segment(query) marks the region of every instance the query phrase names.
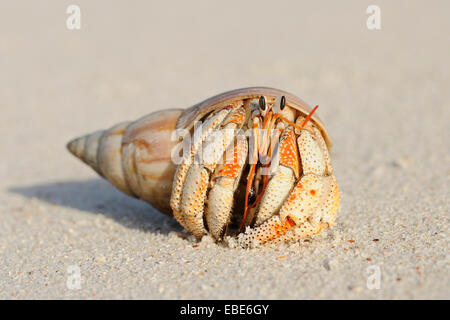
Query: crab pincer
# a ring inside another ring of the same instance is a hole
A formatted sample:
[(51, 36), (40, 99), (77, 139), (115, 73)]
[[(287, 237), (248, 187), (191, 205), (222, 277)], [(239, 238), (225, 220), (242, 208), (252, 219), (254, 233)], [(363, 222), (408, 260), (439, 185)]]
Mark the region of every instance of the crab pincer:
[[(303, 128), (297, 131), (298, 135), (297, 141), (299, 153), (301, 157), (300, 161), (302, 173), (301, 177), (292, 189), (279, 210), (278, 214), (274, 215), (255, 228), (251, 229), (240, 237), (240, 244), (244, 247), (253, 247), (270, 242), (283, 242), (294, 241), (304, 238), (309, 238), (320, 232), (324, 228), (332, 226), (335, 221), (340, 201), (340, 195), (337, 182), (332, 173), (332, 168), (325, 142), (316, 127), (312, 125), (309, 129)], [(304, 118), (300, 117), (296, 120), (296, 125), (305, 126)], [(314, 132), (312, 135), (310, 130)]]

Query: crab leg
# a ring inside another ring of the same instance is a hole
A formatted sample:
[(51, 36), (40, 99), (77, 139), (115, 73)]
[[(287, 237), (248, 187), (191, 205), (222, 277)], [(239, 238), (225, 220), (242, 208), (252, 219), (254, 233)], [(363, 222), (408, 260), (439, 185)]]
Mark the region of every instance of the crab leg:
[(251, 155), (249, 155), (249, 160), (250, 168), (249, 173), (247, 177), (247, 183), (246, 187), (244, 213), (240, 228), (242, 229), (244, 225), (246, 225), (250, 223), (253, 217), (252, 216), (248, 216), (249, 212), (249, 197), (255, 175), (256, 168), (258, 161), (258, 149), (260, 141), (260, 135), (261, 121), (258, 110), (252, 113), (252, 127), (250, 141), (250, 149)]
[(280, 154), (279, 165), (278, 169), (269, 182), (262, 198), (256, 216), (255, 226), (259, 225), (272, 216), (275, 212), (279, 211), (281, 206), (289, 194), (293, 187), (296, 179), (299, 175), (299, 159), (294, 129), (291, 125), (284, 130), (281, 138), (279, 152)]
[[(324, 187), (322, 191), (321, 204), (314, 214), (310, 218), (305, 220), (302, 224), (296, 226), (285, 233), (275, 240), (283, 242), (296, 241), (303, 238), (309, 238), (318, 233), (324, 228), (332, 226), (335, 222), (340, 200), (340, 195), (337, 182), (334, 176), (332, 175), (325, 177), (322, 181)], [(285, 220), (288, 221), (289, 217)]]
[[(268, 129), (263, 133), (263, 140), (265, 141), (260, 152), (260, 160), (263, 156), (265, 159), (264, 163), (257, 168), (255, 182), (254, 181), (255, 190), (255, 194), (259, 194), (258, 197), (252, 205), (253, 206), (257, 204), (260, 200), (263, 195), (266, 188), (269, 175), (272, 173), (272, 167), (270, 167), (275, 161), (278, 166), (278, 152), (274, 152), (274, 150), (277, 151), (278, 144), (280, 136), (283, 132), (285, 128), (285, 124), (280, 122), (272, 132), (272, 128), (274, 127), (275, 121), (274, 122), (275, 116), (274, 118), (271, 113), (269, 115), (271, 118)], [(264, 178), (264, 183), (263, 188), (261, 193), (259, 189), (261, 182)], [(271, 134), (271, 140), (268, 139)]]
[(180, 213), (181, 207), (180, 208), (183, 188), (188, 172), (194, 161), (194, 156), (201, 147), (203, 142), (210, 133), (220, 125), (230, 111), (227, 109), (223, 109), (218, 112), (210, 115), (206, 120), (203, 126), (197, 128), (194, 133), (194, 139), (191, 144), (189, 154), (185, 155), (175, 174), (170, 203), (173, 213), (174, 218), (184, 227), (186, 228), (183, 218)]
[[(279, 139), (285, 128), (285, 123), (279, 122), (277, 126), (272, 135), (272, 139), (270, 145), (267, 155), (268, 159), (268, 165), (258, 167), (257, 174), (255, 185), (256, 194), (259, 194), (252, 206), (256, 206), (258, 204), (265, 192), (269, 178), (278, 168), (279, 162)], [(260, 183), (264, 179), (261, 193), (259, 190)]]
[(209, 231), (215, 239), (221, 239), (230, 220), (234, 197), (234, 193), (238, 185), (243, 168), (245, 164), (248, 151), (247, 139), (243, 136), (239, 135), (237, 138), (236, 145), (230, 145), (227, 149), (232, 149), (233, 155), (231, 161), (227, 160), (224, 164), (217, 167), (212, 179), (212, 183), (213, 185), (208, 196), (208, 204), (206, 210), (206, 220)]
[[(295, 118), (295, 111), (286, 106), (286, 100), (284, 96), (278, 96), (275, 100), (267, 122), (267, 135), (266, 140), (269, 140), (269, 136), (272, 136), (267, 154), (270, 162), (270, 167), (260, 167), (259, 170), (265, 170), (264, 183), (262, 191), (255, 202), (256, 205), (261, 199), (258, 210), (255, 226), (259, 225), (277, 212), (292, 188), (296, 179), (298, 179), (299, 173), (299, 160), (297, 147), (295, 139), (294, 127), (290, 127), (286, 128), (288, 122), (295, 126), (293, 122)], [(275, 168), (275, 172), (268, 184), (269, 175), (273, 173)], [(279, 142), (280, 134), (282, 134), (280, 144)]]
[[(250, 225), (254, 219), (254, 215), (256, 211), (256, 206), (264, 194), (267, 184), (269, 172), (268, 166), (272, 160), (272, 152), (278, 142), (278, 138), (284, 127), (284, 123), (278, 123), (276, 127), (275, 134), (272, 132), (278, 118), (276, 113), (280, 111), (284, 109), (283, 114), (291, 120), (284, 118), (288, 122), (294, 120), (295, 111), (289, 108), (285, 108), (285, 96), (280, 96), (274, 101), (274, 105), (277, 112), (275, 113), (267, 108), (265, 99), (262, 95), (258, 101), (260, 108), (260, 112), (253, 114), (252, 131), (252, 138), (253, 156), (250, 161), (251, 166), (247, 180), (247, 185), (246, 189), (244, 213), (240, 228), (241, 231), (245, 225)], [(253, 203), (249, 204), (249, 196), (251, 190), (255, 199)], [(264, 183), (262, 191), (260, 193), (260, 183), (264, 177)], [(261, 165), (257, 168), (258, 161)], [(262, 118), (262, 124), (260, 115)]]
[(203, 220), (204, 206), (211, 173), (215, 170), (217, 163), (223, 155), (225, 148), (233, 141), (236, 128), (240, 128), (244, 122), (245, 118), (245, 110), (242, 106), (233, 111), (224, 120), (220, 126), (222, 130), (212, 132), (209, 138), (204, 144), (202, 156), (203, 158), (191, 166), (188, 171), (185, 181), (180, 204), (182, 220), (185, 228), (191, 232), (197, 237), (203, 236), (206, 232)]
[[(310, 128), (301, 130), (297, 142), (300, 152), (303, 175), (289, 195), (279, 211), (279, 215), (273, 216), (257, 227), (244, 234), (239, 241), (243, 247), (251, 247), (260, 245), (272, 240), (279, 241), (288, 241), (312, 236), (318, 233), (321, 229), (334, 223), (340, 198), (339, 191), (335, 178), (331, 174), (332, 168), (328, 161), (329, 157), (327, 148), (319, 131), (314, 126)], [(302, 117), (295, 122), (305, 121)], [(313, 129), (314, 135), (309, 132)]]

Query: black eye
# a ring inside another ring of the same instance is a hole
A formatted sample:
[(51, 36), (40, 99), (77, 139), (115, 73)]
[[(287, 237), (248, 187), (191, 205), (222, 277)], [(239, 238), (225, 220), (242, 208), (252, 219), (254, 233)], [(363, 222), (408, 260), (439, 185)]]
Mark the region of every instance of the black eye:
[(264, 111), (266, 108), (266, 102), (263, 96), (262, 95), (259, 99), (259, 105), (260, 109)]
[(286, 102), (285, 96), (282, 96), (281, 99), (280, 106), (280, 110), (283, 110), (285, 108)]

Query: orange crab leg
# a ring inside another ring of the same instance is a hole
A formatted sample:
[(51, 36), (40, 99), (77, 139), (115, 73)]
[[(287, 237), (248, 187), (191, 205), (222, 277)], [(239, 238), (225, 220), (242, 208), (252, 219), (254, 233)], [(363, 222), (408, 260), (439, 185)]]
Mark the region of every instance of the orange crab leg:
[[(264, 177), (263, 187), (260, 193), (252, 205), (250, 205), (249, 209), (253, 208), (259, 202), (263, 196), (267, 187), (268, 180), (269, 176), (267, 173)], [(269, 147), (268, 155), (271, 162), (272, 150), (272, 143)], [(265, 164), (266, 169), (269, 165), (270, 164)]]
[(254, 146), (255, 150), (253, 150), (253, 160), (252, 158), (253, 163), (251, 165), (250, 171), (247, 178), (247, 183), (246, 187), (245, 200), (244, 215), (241, 224), (240, 229), (242, 229), (245, 224), (245, 222), (248, 212), (248, 199), (249, 193), (255, 172), (257, 163), (258, 161), (258, 154), (259, 138), (258, 140), (259, 132), (259, 127), (258, 123), (254, 122), (252, 127), (253, 131), (253, 136), (256, 141), (255, 140)]
[(287, 217), (285, 221), (286, 222), (282, 222), (278, 220), (278, 219), (268, 224), (268, 232), (261, 235), (257, 240), (259, 240), (260, 244), (263, 244), (276, 238), (284, 234), (295, 226), (295, 222), (289, 217)]
[(246, 248), (251, 248), (257, 246), (262, 245), (275, 239), (282, 237), (289, 231), (295, 228), (296, 226), (294, 221), (288, 217), (283, 223), (279, 218), (279, 216), (275, 215), (264, 223), (264, 224), (258, 227), (258, 231), (256, 234), (253, 230), (248, 234), (244, 235), (240, 240), (242, 246)]
[(261, 198), (254, 222), (254, 226), (258, 226), (272, 216), (277, 213), (291, 190), (295, 183), (295, 179), (299, 177), (299, 159), (295, 131), (294, 127), (290, 126), (283, 130), (283, 133), (280, 139), (279, 162), (272, 160), (272, 163), (277, 165), (275, 172), (269, 177), (267, 177), (268, 182), (264, 188), (264, 192)]
[[(269, 111), (264, 118), (263, 123), (263, 129), (265, 129), (268, 123), (270, 123), (273, 118), (274, 122), (277, 118), (283, 119), (282, 120), (300, 130), (304, 128), (312, 116), (319, 106), (317, 104), (310, 113), (309, 113), (300, 126), (290, 121), (280, 114), (278, 113), (273, 115), (272, 111)], [(251, 184), (252, 179), (249, 179), (247, 182), (245, 202), (245, 207), (244, 216), (243, 220), (241, 224), (241, 228), (242, 230), (249, 209), (253, 208), (261, 199), (266, 189), (268, 180), (268, 175), (265, 174), (263, 187), (260, 193), (254, 203), (248, 206), (248, 197), (249, 191)], [(249, 176), (253, 177), (256, 167), (256, 163), (252, 165), (252, 167)], [(271, 152), (270, 145), (269, 150), (270, 154)]]
[(252, 180), (250, 178), (251, 176), (252, 178), (255, 172), (256, 164), (253, 164), (249, 173), (249, 177), (247, 182), (245, 198), (245, 209), (243, 219), (241, 223), (241, 227), (239, 228), (243, 228), (244, 223), (245, 225), (245, 221), (248, 211), (249, 208), (250, 210), (250, 207), (248, 207), (248, 198), (249, 192), (251, 185)]
[[(248, 201), (248, 197), (251, 186), (256, 169), (257, 161), (252, 164), (249, 174), (246, 187), (245, 202), (245, 208), (243, 217), (240, 228), (240, 232), (243, 228), (248, 214), (248, 210), (254, 207), (261, 199), (264, 194), (267, 187), (268, 178), (267, 174), (264, 178), (264, 182), (263, 187), (260, 193), (254, 202), (249, 206)], [(274, 114), (270, 110), (264, 117), (262, 129), (266, 129), (266, 127), (269, 124), (273, 125), (277, 118), (279, 118), (287, 123), (300, 130), (304, 129), (306, 125), (312, 116), (319, 106), (317, 104), (310, 113), (309, 113), (300, 126), (287, 119), (279, 113)], [(265, 148), (265, 144), (267, 139), (263, 139), (263, 151)], [(271, 153), (271, 146), (269, 146), (269, 153)], [(258, 148), (259, 144), (258, 142), (255, 147)], [(257, 155), (260, 154), (258, 150)], [(264, 138), (268, 138), (265, 135)]]
[[(260, 147), (259, 138), (256, 144), (255, 142), (256, 153), (256, 158), (254, 162), (251, 167), (248, 177), (246, 188), (244, 213), (242, 221), (240, 226), (240, 230), (242, 230), (245, 224), (246, 219), (248, 214), (248, 210), (254, 207), (262, 196), (266, 186), (268, 177), (265, 177), (264, 182), (262, 193), (261, 193), (253, 204), (249, 206), (248, 201), (248, 197), (251, 186), (256, 169), (256, 166), (258, 162), (258, 156), (260, 151), (258, 148)], [(268, 124), (272, 122), (273, 116), (272, 111), (268, 111), (264, 117), (263, 122), (262, 129), (264, 130)], [(266, 149), (267, 137), (266, 134), (263, 138), (261, 145), (261, 149), (264, 150)], [(258, 126), (254, 124), (253, 126), (254, 132), (256, 128), (256, 131), (253, 137), (259, 137), (259, 130)], [(270, 144), (269, 147), (270, 150)]]
[(214, 173), (212, 180), (212, 187), (208, 195), (208, 204), (206, 208), (206, 213), (205, 217), (209, 231), (215, 239), (221, 239), (226, 231), (229, 220), (230, 221), (234, 197), (234, 193), (239, 183), (241, 173), (246, 161), (247, 153), (247, 140), (243, 137), (238, 137), (235, 144), (228, 147), (228, 151), (233, 150), (233, 154), (232, 159), (226, 159), (225, 164), (219, 165)]
[[(252, 164), (249, 174), (246, 187), (245, 202), (245, 208), (242, 223), (241, 221), (240, 232), (243, 228), (248, 214), (248, 210), (254, 207), (261, 199), (267, 187), (268, 178), (267, 174), (264, 178), (264, 183), (261, 192), (253, 203), (249, 207), (248, 200), (248, 196), (256, 169), (257, 161)], [(278, 117), (287, 123), (300, 130), (304, 129), (304, 128), (312, 116), (319, 106), (317, 104), (314, 109), (309, 113), (300, 126), (287, 119), (279, 113), (274, 114), (270, 110), (264, 117), (262, 129), (266, 129), (267, 124), (273, 124)], [(265, 149), (266, 138), (263, 141), (263, 149)], [(256, 143), (255, 147), (258, 148), (259, 144), (260, 143)], [(269, 145), (269, 152), (271, 152), (271, 149)], [(259, 155), (259, 149), (256, 154)]]

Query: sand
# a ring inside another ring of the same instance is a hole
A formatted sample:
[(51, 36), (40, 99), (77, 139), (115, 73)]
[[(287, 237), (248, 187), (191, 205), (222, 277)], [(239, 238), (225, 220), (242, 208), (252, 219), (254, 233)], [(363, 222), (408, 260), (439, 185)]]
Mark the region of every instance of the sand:
[[(296, 1), (259, 2), (225, 2), (193, 1), (171, 4), (160, 1), (76, 1), (82, 12), (81, 30), (68, 31), (66, 25), (68, 2), (55, 1), (35, 2), (6, 0), (0, 3), (0, 157), (0, 299), (105, 299), (112, 298), (175, 299), (415, 299), (450, 298), (449, 256), (450, 136), (450, 80), (449, 1), (376, 1), (382, 11), (382, 30), (370, 31), (366, 26), (368, 1), (300, 3)], [(172, 220), (139, 201), (125, 196), (68, 153), (64, 144), (74, 137), (127, 120), (132, 120), (158, 109), (189, 106), (221, 91), (252, 85), (267, 85), (293, 92), (311, 104), (320, 106), (318, 113), (326, 124), (334, 143), (332, 158), (343, 200), (336, 226), (310, 241), (282, 247), (250, 250), (232, 249), (217, 245), (207, 238), (197, 243)]]

